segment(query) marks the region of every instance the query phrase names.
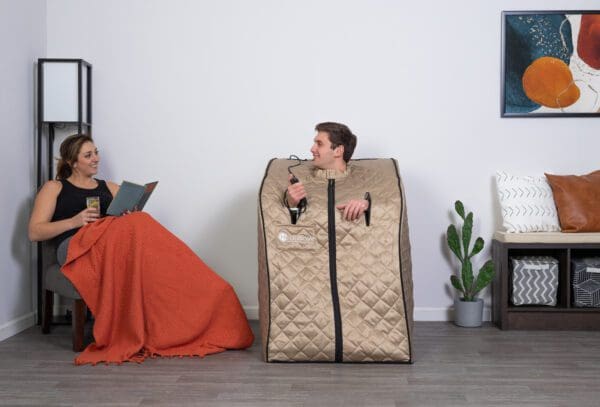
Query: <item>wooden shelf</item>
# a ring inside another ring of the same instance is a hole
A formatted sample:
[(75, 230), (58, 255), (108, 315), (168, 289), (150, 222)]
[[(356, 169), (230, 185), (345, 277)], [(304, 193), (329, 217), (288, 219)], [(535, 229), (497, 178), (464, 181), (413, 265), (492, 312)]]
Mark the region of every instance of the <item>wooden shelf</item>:
[[(555, 243), (511, 243), (503, 242), (493, 239), (492, 244), (492, 255), (496, 272), (495, 278), (492, 284), (492, 321), (502, 329), (535, 329), (558, 330), (600, 330), (600, 308), (582, 307), (574, 307), (573, 302), (573, 291), (571, 283), (571, 259), (586, 256), (600, 256), (600, 243), (563, 244)], [(544, 306), (530, 305), (514, 306), (511, 302), (511, 274), (510, 257), (526, 255), (535, 256), (549, 255), (558, 259), (559, 265), (557, 300), (557, 306)]]

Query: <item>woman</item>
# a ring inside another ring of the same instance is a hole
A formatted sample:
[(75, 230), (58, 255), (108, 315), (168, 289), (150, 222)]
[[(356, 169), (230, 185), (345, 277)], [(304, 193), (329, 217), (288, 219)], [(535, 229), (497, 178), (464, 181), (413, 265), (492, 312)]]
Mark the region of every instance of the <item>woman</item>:
[[(29, 238), (34, 241), (54, 239), (59, 245), (58, 255), (63, 265), (61, 270), (77, 289), (95, 317), (94, 330), (95, 343), (91, 344), (76, 359), (77, 364), (105, 362), (142, 361), (146, 356), (161, 356), (204, 355), (230, 349), (246, 348), (252, 344), (253, 336), (233, 288), (205, 265), (186, 245), (147, 214), (138, 212), (118, 217), (102, 217), (119, 188), (116, 184), (96, 179), (100, 158), (91, 137), (84, 135), (72, 135), (61, 144), (56, 180), (47, 182), (40, 190), (36, 198), (29, 225)], [(86, 207), (86, 197), (100, 197), (100, 210)]]
[[(58, 162), (56, 180), (47, 181), (37, 194), (29, 225), (29, 238), (33, 241), (41, 241), (53, 239), (59, 247), (59, 262), (64, 263), (68, 239), (76, 233), (78, 229), (104, 216), (109, 205), (119, 188), (118, 184), (95, 179), (100, 161), (98, 150), (95, 146), (91, 137), (86, 135), (75, 135), (69, 137), (61, 144), (60, 151), (61, 157)], [(86, 197), (100, 197), (100, 213), (95, 208), (86, 208)]]

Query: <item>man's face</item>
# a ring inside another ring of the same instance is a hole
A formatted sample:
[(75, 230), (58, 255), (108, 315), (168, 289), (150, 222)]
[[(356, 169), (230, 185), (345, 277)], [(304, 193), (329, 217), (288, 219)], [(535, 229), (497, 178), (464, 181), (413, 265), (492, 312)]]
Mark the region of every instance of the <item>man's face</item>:
[(334, 149), (331, 148), (331, 144), (328, 132), (318, 132), (314, 139), (314, 142), (310, 150), (313, 156), (313, 162), (316, 167), (323, 169), (334, 169), (336, 161), (343, 155), (343, 147), (339, 146)]

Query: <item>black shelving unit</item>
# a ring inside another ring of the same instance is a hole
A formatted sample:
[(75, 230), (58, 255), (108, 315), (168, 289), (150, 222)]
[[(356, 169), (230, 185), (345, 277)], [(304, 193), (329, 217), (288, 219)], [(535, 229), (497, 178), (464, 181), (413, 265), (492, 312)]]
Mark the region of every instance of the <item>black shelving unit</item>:
[[(77, 132), (91, 135), (92, 129), (92, 65), (82, 59), (40, 58), (37, 63), (37, 151), (36, 155), (37, 167), (37, 190), (39, 190), (45, 181), (53, 178), (53, 159), (54, 153), (53, 148), (57, 126), (77, 126)], [(73, 121), (71, 117), (62, 119), (46, 117), (46, 106), (44, 105), (45, 71), (49, 64), (75, 64), (77, 73), (77, 95), (76, 99), (77, 107), (77, 120)], [(37, 248), (37, 323), (41, 325), (43, 277), (42, 266), (42, 243), (38, 241)], [(47, 171), (45, 180), (43, 176), (44, 138), (46, 142), (46, 159)]]

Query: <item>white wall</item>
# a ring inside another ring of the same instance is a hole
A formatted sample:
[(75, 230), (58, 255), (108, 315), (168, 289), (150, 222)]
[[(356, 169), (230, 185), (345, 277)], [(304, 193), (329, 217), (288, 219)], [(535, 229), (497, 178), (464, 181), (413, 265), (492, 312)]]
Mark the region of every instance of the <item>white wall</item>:
[(31, 247), (27, 237), (27, 222), (31, 207), (33, 192), (32, 187), (35, 183), (34, 154), (35, 124), (34, 111), (34, 62), (40, 57), (45, 57), (46, 13), (46, 3), (42, 0), (30, 0), (22, 1), (0, 0), (0, 48), (2, 55), (0, 65), (0, 133), (2, 137), (2, 147), (0, 151), (2, 174), (0, 178), (0, 205), (2, 212), (0, 219), (0, 257), (1, 261), (0, 276), (0, 340), (12, 335), (34, 323), (36, 279)]
[[(500, 119), (500, 12), (504, 9), (539, 10), (549, 7), (546, 1), (493, 1), (469, 0), (428, 2), (279, 0), (172, 1), (100, 1), (54, 0), (48, 3), (48, 57), (83, 57), (94, 65), (94, 135), (104, 157), (103, 176), (118, 182), (125, 179), (142, 182), (159, 179), (161, 183), (146, 209), (191, 246), (202, 258), (234, 286), (251, 315), (257, 304), (256, 194), (268, 159), (294, 153), (308, 158), (315, 123), (328, 120), (346, 122), (359, 137), (356, 157), (397, 157), (407, 192), (412, 245), (417, 319), (444, 319), (453, 297), (447, 281), (452, 270), (443, 239), (454, 200), (461, 199), (476, 214), (478, 231), (488, 242), (499, 222), (492, 177), (497, 168), (528, 175), (550, 170), (559, 173), (582, 173), (597, 169), (600, 143), (598, 119)], [(553, 1), (554, 9), (592, 9), (596, 1)]]

